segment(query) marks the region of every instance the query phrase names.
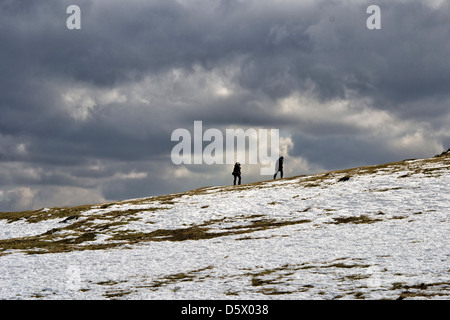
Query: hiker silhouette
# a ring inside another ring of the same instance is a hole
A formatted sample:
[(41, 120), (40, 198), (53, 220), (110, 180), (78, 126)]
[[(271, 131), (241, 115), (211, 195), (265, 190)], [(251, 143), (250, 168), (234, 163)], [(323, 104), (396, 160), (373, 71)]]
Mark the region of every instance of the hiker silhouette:
[(234, 168), (232, 174), (234, 177), (234, 185), (236, 185), (236, 181), (238, 177), (238, 183), (240, 186), (241, 182), (241, 166), (239, 162), (236, 162), (236, 165), (235, 163)]
[(283, 178), (283, 165), (284, 159), (281, 155), (277, 161), (276, 163), (275, 170), (274, 178), (275, 180), (278, 173), (279, 171), (280, 173), (281, 178)]

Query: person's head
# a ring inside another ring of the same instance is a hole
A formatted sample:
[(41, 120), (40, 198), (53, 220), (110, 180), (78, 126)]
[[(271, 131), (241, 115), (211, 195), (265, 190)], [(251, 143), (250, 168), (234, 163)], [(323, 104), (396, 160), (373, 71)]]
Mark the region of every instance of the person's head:
[(282, 160), (285, 158), (282, 156), (279, 158)]
[(237, 161), (235, 165), (237, 166), (240, 166), (240, 163), (238, 162)]

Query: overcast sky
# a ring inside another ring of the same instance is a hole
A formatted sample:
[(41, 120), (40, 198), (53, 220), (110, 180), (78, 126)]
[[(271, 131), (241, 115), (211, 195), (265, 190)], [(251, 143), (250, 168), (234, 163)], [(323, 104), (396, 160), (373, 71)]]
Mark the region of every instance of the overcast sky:
[[(335, 1), (253, 0), (129, 0), (70, 0), (0, 0), (0, 211), (12, 211), (102, 202), (177, 192), (205, 186), (232, 184), (232, 165), (174, 165), (169, 154), (176, 143), (171, 141), (171, 133), (178, 128), (192, 129), (195, 120), (203, 121), (203, 128), (253, 128), (280, 129), (280, 151), (285, 157), (285, 177), (435, 155), (450, 147), (450, 1), (406, 0)], [(81, 30), (68, 30), (66, 8), (73, 3), (81, 8)], [(369, 30), (366, 25), (368, 5), (381, 7), (381, 30)], [(259, 174), (260, 165), (243, 165), (243, 183), (269, 179)]]

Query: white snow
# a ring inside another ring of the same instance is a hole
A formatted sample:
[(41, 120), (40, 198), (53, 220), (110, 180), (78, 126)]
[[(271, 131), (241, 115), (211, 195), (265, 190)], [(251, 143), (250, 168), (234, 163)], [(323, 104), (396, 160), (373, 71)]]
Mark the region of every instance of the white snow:
[[(173, 197), (170, 201), (146, 199), (120, 202), (105, 208), (97, 206), (82, 213), (79, 219), (66, 223), (71, 224), (94, 215), (103, 217), (90, 220), (95, 226), (111, 222), (108, 212), (124, 212), (113, 220), (124, 222), (101, 233), (95, 231), (95, 239), (81, 243), (79, 247), (97, 244), (113, 243), (112, 238), (118, 232), (150, 233), (156, 230), (178, 230), (190, 227), (206, 228), (208, 233), (224, 233), (217, 237), (179, 241), (142, 241), (100, 250), (78, 250), (56, 253), (28, 254), (26, 250), (10, 249), (3, 251), (0, 241), (0, 299), (300, 299), (395, 299), (401, 296), (412, 299), (450, 299), (449, 197), (450, 187), (449, 157), (438, 159), (409, 161), (400, 166), (386, 166), (372, 172), (353, 171), (271, 181), (237, 187), (214, 187)], [(55, 228), (61, 228), (63, 218), (30, 223), (24, 219), (10, 223), (0, 219), (0, 240), (40, 235)], [(256, 224), (268, 222), (269, 227), (257, 229)], [(336, 182), (347, 173), (351, 178), (344, 182)], [(52, 210), (42, 210), (44, 215)]]

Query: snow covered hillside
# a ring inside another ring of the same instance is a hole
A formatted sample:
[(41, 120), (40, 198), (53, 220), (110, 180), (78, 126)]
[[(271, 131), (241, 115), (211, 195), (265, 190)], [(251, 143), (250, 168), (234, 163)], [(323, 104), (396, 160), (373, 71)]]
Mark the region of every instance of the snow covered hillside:
[(208, 187), (183, 193), (73, 208), (47, 208), (36, 211), (0, 214), (0, 299), (425, 299), (450, 299), (450, 169), (450, 155), (433, 158), (401, 162), (263, 182), (239, 186)]

